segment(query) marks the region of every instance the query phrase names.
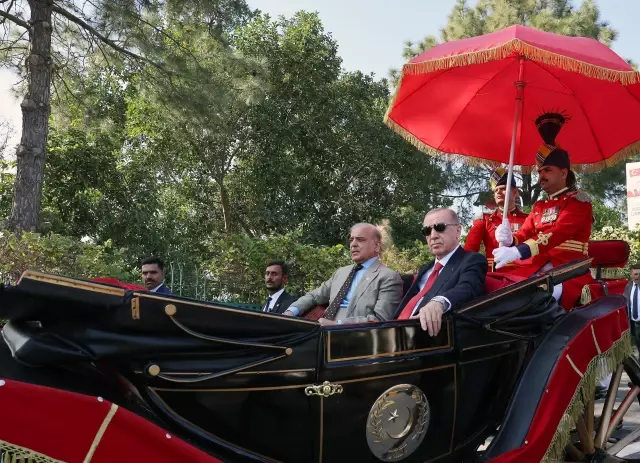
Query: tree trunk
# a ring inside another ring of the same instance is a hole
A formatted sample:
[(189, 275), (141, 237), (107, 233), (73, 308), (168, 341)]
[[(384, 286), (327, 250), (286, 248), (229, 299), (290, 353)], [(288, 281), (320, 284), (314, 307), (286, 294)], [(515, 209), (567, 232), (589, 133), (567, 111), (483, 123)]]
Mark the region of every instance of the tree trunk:
[(231, 232), (232, 223), (231, 218), (231, 207), (230, 207), (228, 195), (223, 179), (217, 181), (220, 188), (220, 194), (223, 214), (224, 224), (224, 228), (227, 233)]
[(16, 152), (16, 166), (15, 189), (10, 226), (16, 230), (37, 230), (39, 223), (48, 131), (48, 121), (50, 113), (50, 93), (52, 73), (51, 45), (52, 25), (51, 26), (53, 0), (29, 0), (31, 15), (30, 43), (32, 48), (26, 62), (28, 75), (28, 91), (21, 105), (23, 118), (21, 140)]

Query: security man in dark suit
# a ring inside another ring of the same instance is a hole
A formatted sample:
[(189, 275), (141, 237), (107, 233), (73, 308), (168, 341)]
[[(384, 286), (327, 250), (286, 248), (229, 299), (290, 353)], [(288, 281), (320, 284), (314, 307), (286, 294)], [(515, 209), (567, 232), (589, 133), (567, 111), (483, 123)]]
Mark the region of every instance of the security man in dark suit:
[(624, 290), (624, 295), (627, 301), (628, 313), (632, 335), (634, 339), (634, 342), (640, 354), (640, 263), (636, 263), (631, 266), (630, 273), (630, 280)]
[(437, 335), (441, 329), (442, 315), (450, 310), (456, 310), (466, 303), (484, 294), (487, 269), (487, 259), (479, 253), (464, 250), (460, 245), (461, 225), (457, 215), (452, 209), (436, 209), (429, 212), (424, 219), (423, 235), (435, 259), (422, 267), (400, 305), (398, 319), (419, 318), (423, 329), (433, 336)]
[(141, 274), (144, 285), (149, 291), (161, 294), (174, 295), (164, 283), (165, 276), (164, 271), (165, 265), (162, 259), (155, 257), (146, 258), (142, 263)]
[(292, 302), (297, 298), (286, 292), (284, 288), (288, 280), (288, 268), (285, 262), (281, 260), (276, 260), (268, 263), (265, 272), (265, 283), (269, 296), (262, 307), (262, 312), (283, 313), (288, 309)]

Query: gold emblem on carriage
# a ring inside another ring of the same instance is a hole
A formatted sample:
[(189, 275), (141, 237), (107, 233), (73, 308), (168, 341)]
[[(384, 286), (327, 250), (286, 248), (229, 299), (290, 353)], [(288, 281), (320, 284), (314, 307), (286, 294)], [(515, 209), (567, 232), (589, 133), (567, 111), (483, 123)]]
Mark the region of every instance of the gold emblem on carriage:
[(422, 441), (428, 428), (430, 417), (430, 405), (425, 395), (418, 387), (408, 384), (401, 384), (393, 387), (384, 392), (376, 401), (371, 408), (367, 422), (367, 442), (372, 453), (379, 459), (383, 461), (399, 461), (410, 456), (418, 447)]
[(333, 384), (326, 380), (322, 385), (315, 385), (309, 386), (305, 388), (305, 394), (308, 396), (314, 396), (312, 395), (321, 396), (326, 398), (336, 394), (340, 394), (344, 391), (342, 385), (338, 384)]

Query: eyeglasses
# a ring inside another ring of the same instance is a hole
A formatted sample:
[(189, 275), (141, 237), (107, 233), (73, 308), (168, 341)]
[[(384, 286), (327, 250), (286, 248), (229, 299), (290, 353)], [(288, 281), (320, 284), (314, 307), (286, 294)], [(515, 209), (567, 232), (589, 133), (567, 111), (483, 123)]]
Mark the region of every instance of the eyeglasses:
[(431, 236), (431, 232), (433, 228), (436, 232), (440, 233), (444, 232), (447, 226), (457, 226), (460, 224), (458, 223), (438, 223), (431, 226), (426, 226), (422, 228), (422, 232), (425, 237)]

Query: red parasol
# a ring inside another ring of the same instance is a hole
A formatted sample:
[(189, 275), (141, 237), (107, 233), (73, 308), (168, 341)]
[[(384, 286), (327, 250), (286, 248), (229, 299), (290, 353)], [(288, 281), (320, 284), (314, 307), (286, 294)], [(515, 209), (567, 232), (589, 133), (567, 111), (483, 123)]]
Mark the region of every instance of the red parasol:
[(516, 25), (490, 34), (441, 44), (423, 53), (404, 66), (398, 88), (385, 117), (386, 124), (421, 150), (433, 154), (445, 154), (470, 163), (491, 165), (509, 163), (509, 185), (512, 177), (512, 165), (520, 165), (525, 173), (535, 168), (537, 148), (543, 143), (533, 121), (544, 111), (563, 112), (569, 119), (558, 135), (557, 143), (570, 153), (572, 170), (591, 171), (610, 166), (640, 150), (640, 74), (608, 47), (593, 39), (558, 35)]

